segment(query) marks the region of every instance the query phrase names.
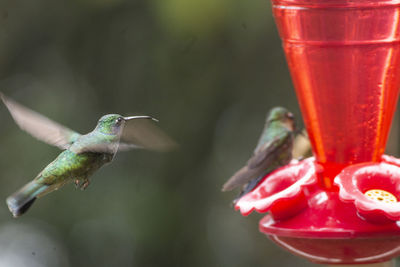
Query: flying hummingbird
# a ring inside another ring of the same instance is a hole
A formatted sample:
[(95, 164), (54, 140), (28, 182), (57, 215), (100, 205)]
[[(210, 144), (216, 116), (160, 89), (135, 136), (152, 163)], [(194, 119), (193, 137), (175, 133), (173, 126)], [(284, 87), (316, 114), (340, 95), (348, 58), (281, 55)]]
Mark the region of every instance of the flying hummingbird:
[(126, 117), (116, 114), (109, 114), (100, 118), (95, 129), (88, 134), (82, 135), (45, 117), (40, 114), (21, 105), (0, 93), (1, 98), (19, 127), (38, 139), (55, 146), (63, 150), (56, 159), (44, 168), (34, 179), (19, 190), (7, 198), (6, 202), (14, 217), (18, 217), (26, 212), (37, 198), (41, 197), (71, 182), (83, 190), (87, 188), (90, 182), (89, 177), (104, 164), (111, 162), (117, 151), (138, 148), (142, 148), (163, 151), (173, 148), (176, 144), (151, 121), (158, 121), (150, 116), (132, 116)]
[(294, 115), (286, 109), (281, 107), (275, 107), (268, 114), (264, 128), (260, 138), (252, 156), (245, 166), (235, 173), (223, 186), (222, 191), (229, 191), (237, 187), (242, 186), (242, 190), (238, 197), (234, 200), (236, 201), (242, 196), (255, 188), (265, 175), (284, 165), (288, 164), (292, 158), (292, 152), (295, 127)]

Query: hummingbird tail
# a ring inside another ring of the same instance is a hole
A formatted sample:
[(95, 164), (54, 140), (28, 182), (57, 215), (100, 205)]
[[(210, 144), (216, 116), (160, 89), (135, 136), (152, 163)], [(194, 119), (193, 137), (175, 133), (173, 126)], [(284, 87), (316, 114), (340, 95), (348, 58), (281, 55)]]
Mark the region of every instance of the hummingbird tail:
[(230, 191), (249, 182), (252, 178), (257, 177), (257, 170), (253, 170), (249, 169), (246, 165), (238, 171), (223, 185), (222, 190), (223, 192), (228, 191)]
[(49, 186), (38, 183), (34, 180), (27, 184), (18, 191), (8, 197), (6, 201), (9, 209), (15, 218), (20, 216), (26, 212), (31, 206), (38, 196), (46, 190)]

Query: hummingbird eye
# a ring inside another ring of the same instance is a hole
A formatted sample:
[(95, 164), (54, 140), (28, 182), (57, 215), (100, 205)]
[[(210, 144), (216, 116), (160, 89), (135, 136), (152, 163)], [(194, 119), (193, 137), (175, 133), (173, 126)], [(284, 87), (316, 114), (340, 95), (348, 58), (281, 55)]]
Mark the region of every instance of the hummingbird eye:
[(118, 124), (122, 122), (122, 118), (120, 117), (116, 119), (116, 123)]

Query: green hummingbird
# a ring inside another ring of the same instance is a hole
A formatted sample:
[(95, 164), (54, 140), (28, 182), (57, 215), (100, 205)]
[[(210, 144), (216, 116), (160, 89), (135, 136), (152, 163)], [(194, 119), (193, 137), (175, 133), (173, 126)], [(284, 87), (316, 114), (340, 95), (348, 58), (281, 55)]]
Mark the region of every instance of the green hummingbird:
[(264, 128), (260, 138), (251, 158), (248, 160), (247, 164), (234, 174), (222, 187), (222, 191), (229, 191), (237, 187), (242, 186), (242, 190), (239, 195), (235, 200), (236, 201), (242, 196), (256, 187), (263, 177), (276, 169), (289, 163), (292, 158), (292, 154), (295, 126), (294, 115), (286, 109), (281, 107), (275, 107), (268, 114)]
[(41, 197), (71, 182), (83, 190), (87, 188), (90, 182), (89, 177), (102, 166), (112, 161), (117, 151), (141, 148), (163, 151), (173, 148), (176, 144), (151, 121), (158, 121), (150, 116), (132, 116), (126, 117), (116, 114), (105, 115), (100, 118), (94, 130), (87, 134), (82, 135), (66, 127), (61, 125), (38, 113), (25, 107), (0, 93), (1, 98), (19, 127), (38, 139), (55, 146), (63, 150), (56, 159), (44, 168), (35, 178), (5, 200), (14, 217), (18, 217), (26, 212), (37, 198)]

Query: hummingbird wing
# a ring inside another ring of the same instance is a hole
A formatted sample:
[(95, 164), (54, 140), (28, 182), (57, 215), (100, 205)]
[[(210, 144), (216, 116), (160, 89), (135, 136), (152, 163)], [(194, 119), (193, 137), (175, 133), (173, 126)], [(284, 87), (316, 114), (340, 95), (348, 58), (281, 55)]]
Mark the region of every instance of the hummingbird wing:
[(87, 152), (114, 154), (118, 151), (126, 151), (132, 149), (136, 149), (140, 148), (161, 151), (166, 151), (171, 149), (176, 146), (176, 143), (148, 119), (135, 119), (126, 121), (125, 125), (120, 135), (112, 136), (109, 140), (105, 140), (102, 138), (95, 138), (97, 133), (93, 132), (83, 136), (79, 139), (79, 143), (75, 143), (70, 149), (77, 154)]
[(274, 154), (274, 152), (277, 150), (283, 145), (288, 143), (288, 142), (292, 143), (294, 141), (288, 139), (293, 139), (292, 134), (288, 131), (286, 131), (282, 134), (277, 136), (257, 149), (255, 150), (253, 155), (249, 160), (247, 164), (247, 166), (251, 169), (253, 169), (270, 162), (275, 158), (270, 156)]
[(67, 149), (78, 137), (79, 139), (80, 134), (64, 126), (59, 124), (40, 114), (32, 110), (27, 108), (7, 97), (4, 94), (0, 93), (0, 96), (16, 123), (21, 129), (27, 132), (36, 138), (51, 145), (57, 146), (61, 149)]
[(176, 147), (177, 145), (172, 139), (157, 126), (153, 120), (145, 119), (136, 119), (132, 120), (129, 120), (126, 122), (120, 138), (119, 150), (124, 151), (131, 149), (138, 148), (142, 148), (151, 150), (162, 151), (168, 151)]
[(282, 151), (291, 149), (293, 140), (288, 140), (288, 138), (292, 139), (292, 136), (290, 132), (286, 132), (285, 136), (279, 135), (270, 141), (266, 143), (255, 151), (252, 157), (248, 162), (246, 166), (243, 167), (232, 176), (223, 186), (222, 191), (229, 191), (239, 186), (246, 184), (260, 176), (264, 176), (275, 169), (283, 164), (285, 164), (291, 159), (285, 158), (281, 158), (282, 162), (279, 162), (279, 157)]

